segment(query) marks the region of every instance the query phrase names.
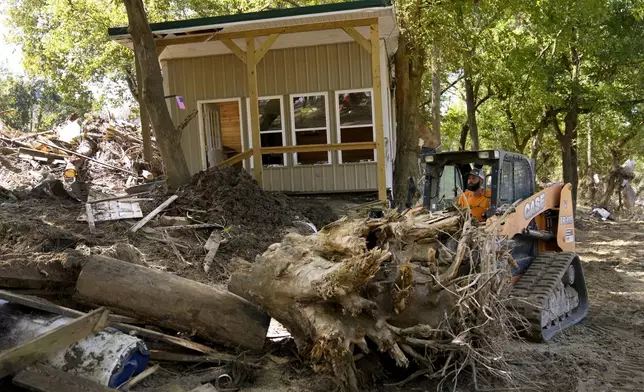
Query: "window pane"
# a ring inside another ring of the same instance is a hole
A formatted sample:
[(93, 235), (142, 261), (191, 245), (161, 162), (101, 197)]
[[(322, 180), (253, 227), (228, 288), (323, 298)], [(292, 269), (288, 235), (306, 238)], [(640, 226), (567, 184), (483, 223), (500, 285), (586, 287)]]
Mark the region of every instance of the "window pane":
[(499, 186), (499, 192), (500, 200), (501, 204), (511, 204), (514, 202), (513, 183), (513, 166), (512, 162), (508, 161), (504, 161), (502, 165), (501, 172), (501, 180)]
[(338, 104), (340, 121), (340, 125), (343, 126), (369, 125), (373, 124), (372, 118), (371, 93), (369, 92), (356, 92), (352, 93), (348, 93), (338, 94)]
[(260, 135), (261, 139), (261, 143), (262, 147), (274, 147), (283, 146), (283, 138), (282, 133), (266, 133)]
[(531, 185), (532, 182), (530, 165), (524, 161), (518, 161), (514, 163), (514, 175), (515, 197), (514, 201), (521, 199), (526, 199), (531, 196), (532, 192)]
[(439, 203), (439, 208), (444, 208), (452, 205), (456, 201), (459, 194), (459, 190), (462, 189), (462, 184), (460, 180), (461, 175), (457, 168), (452, 165), (445, 165), (439, 183), (439, 190), (436, 202)]
[(282, 130), (281, 107), (279, 97), (274, 99), (260, 99), (259, 102), (260, 126), (260, 132), (272, 130)]
[[(373, 127), (350, 128), (344, 128), (340, 130), (341, 143), (358, 142), (369, 142), (373, 141)], [(349, 162), (374, 161), (374, 154), (373, 150), (349, 150), (345, 151), (341, 151), (343, 163)]]
[[(296, 145), (319, 144), (327, 144), (326, 130), (316, 130), (312, 131), (300, 131), (296, 132)], [(328, 154), (325, 150), (320, 152), (315, 152), (297, 153), (297, 164), (321, 164), (328, 163)]]
[(307, 96), (293, 97), (292, 108), (295, 120), (294, 125), (296, 129), (319, 128), (326, 128), (326, 104), (324, 95), (318, 95), (316, 96)]

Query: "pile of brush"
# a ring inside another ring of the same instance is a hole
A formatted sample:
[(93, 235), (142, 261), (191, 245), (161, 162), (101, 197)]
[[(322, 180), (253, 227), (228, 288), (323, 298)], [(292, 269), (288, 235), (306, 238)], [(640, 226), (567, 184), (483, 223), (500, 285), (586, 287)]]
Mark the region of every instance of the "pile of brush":
[(463, 211), (430, 213), (420, 208), (401, 213), (392, 210), (381, 218), (345, 217), (322, 228), (318, 233), (306, 236), (291, 233), (232, 276), (228, 289), (260, 306), (290, 331), (302, 357), (317, 370), (333, 376), (346, 390), (358, 391), (362, 383), (356, 369), (356, 360), (372, 354), (382, 359), (382, 353), (388, 353), (399, 367), (410, 373), (408, 380), (421, 376), (452, 382), (465, 370), (476, 385), (486, 376), (509, 378), (507, 367), (499, 357), (499, 338), (510, 335), (511, 313), (504, 304), (510, 284), (510, 268), (514, 263), (508, 249), (493, 230), (485, 229)]

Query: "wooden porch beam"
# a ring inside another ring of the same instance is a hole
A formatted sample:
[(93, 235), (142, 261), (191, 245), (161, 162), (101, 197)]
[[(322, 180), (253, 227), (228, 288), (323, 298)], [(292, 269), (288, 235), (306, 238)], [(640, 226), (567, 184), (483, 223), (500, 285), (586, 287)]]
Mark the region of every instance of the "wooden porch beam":
[(259, 49), (255, 51), (255, 58), (256, 64), (260, 64), (259, 63), (264, 56), (275, 42), (279, 36), (281, 34), (271, 34), (263, 43)]
[(379, 28), (378, 23), (371, 24), (371, 57), (372, 79), (373, 97), (374, 101), (376, 140), (377, 172), (378, 197), (380, 201), (386, 201), (387, 197), (386, 190), (386, 170), (383, 116), (382, 91), (381, 86), (380, 50), (379, 35)]
[(249, 97), (250, 115), (251, 119), (250, 126), (253, 149), (254, 175), (255, 179), (260, 187), (262, 187), (262, 153), (260, 132), (259, 115), (258, 87), (257, 78), (257, 63), (255, 59), (255, 37), (251, 35), (246, 37), (246, 55), (247, 77), (249, 93)]
[(311, 152), (334, 151), (361, 150), (376, 149), (376, 142), (352, 142), (354, 143), (330, 144), (322, 144), (300, 145), (293, 145), (274, 147), (264, 147), (262, 150), (262, 154), (296, 153)]
[(217, 164), (217, 166), (221, 167), (230, 166), (234, 165), (252, 156), (253, 156), (253, 150), (251, 147), (251, 149), (235, 155), (234, 156), (223, 161)]
[(246, 64), (246, 53), (235, 43), (230, 39), (222, 39), (221, 42), (234, 54), (245, 64)]
[(235, 39), (244, 38), (249, 34), (256, 37), (265, 36), (269, 36), (272, 34), (281, 34), (296, 33), (316, 31), (336, 29), (342, 29), (346, 27), (352, 27), (369, 26), (378, 23), (378, 18), (367, 18), (365, 19), (360, 19), (311, 24), (305, 25), (289, 26), (227, 33), (217, 34), (213, 35), (212, 33), (197, 35), (191, 35), (183, 37), (155, 40), (156, 46), (164, 46), (193, 43), (197, 43), (227, 39)]
[(352, 27), (344, 27), (343, 30), (359, 44), (370, 54), (372, 50), (370, 41), (354, 28)]

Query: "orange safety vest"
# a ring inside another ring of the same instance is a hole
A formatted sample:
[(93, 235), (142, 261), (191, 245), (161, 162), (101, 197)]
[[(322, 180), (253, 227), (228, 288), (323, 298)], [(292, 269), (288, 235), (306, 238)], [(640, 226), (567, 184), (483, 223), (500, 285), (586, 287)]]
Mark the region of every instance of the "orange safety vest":
[(461, 207), (465, 208), (469, 205), (470, 210), (471, 214), (475, 217), (481, 222), (483, 222), (482, 214), (490, 207), (491, 203), (491, 191), (488, 189), (485, 195), (482, 194), (478, 196), (473, 192), (467, 189), (459, 198), (458, 202)]

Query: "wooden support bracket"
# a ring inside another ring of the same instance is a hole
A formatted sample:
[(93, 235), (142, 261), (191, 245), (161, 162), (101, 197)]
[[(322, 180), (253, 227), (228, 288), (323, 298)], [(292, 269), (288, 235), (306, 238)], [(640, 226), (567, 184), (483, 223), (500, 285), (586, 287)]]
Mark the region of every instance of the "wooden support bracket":
[(221, 42), (229, 49), (245, 64), (246, 64), (246, 54), (236, 43), (231, 40), (233, 39), (222, 39)]
[(352, 27), (343, 27), (343, 30), (359, 44), (369, 53), (371, 53), (372, 49), (370, 41), (366, 38), (354, 28)]
[(258, 65), (261, 60), (278, 38), (280, 34), (271, 34), (262, 44), (259, 49), (258, 48), (255, 52), (255, 61)]
[(379, 201), (386, 201), (387, 197), (386, 190), (386, 172), (385, 149), (384, 136), (383, 113), (383, 108), (381, 82), (380, 52), (379, 31), (379, 27), (377, 23), (371, 24), (371, 57), (372, 81), (373, 95), (376, 138), (377, 175), (378, 197)]

